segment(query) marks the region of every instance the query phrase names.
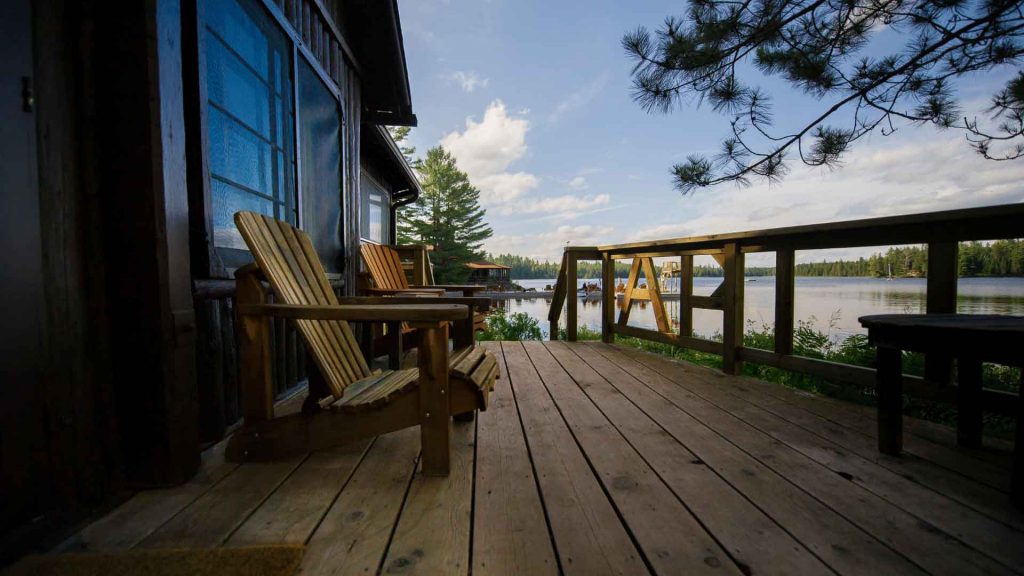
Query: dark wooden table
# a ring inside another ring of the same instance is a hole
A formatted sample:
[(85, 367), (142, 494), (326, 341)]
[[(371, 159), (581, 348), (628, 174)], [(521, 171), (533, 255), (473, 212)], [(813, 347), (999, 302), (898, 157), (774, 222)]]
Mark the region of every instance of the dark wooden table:
[[(958, 384), (956, 388), (957, 410), (957, 441), (962, 447), (980, 448), (982, 437), (982, 361), (1014, 366), (1024, 367), (1024, 317), (991, 315), (919, 314), (914, 315), (876, 315), (860, 317), (859, 321), (868, 330), (869, 342), (877, 347), (878, 443), (880, 452), (897, 455), (902, 451), (902, 415), (903, 381), (900, 354), (904, 350), (957, 359)], [(1024, 404), (1018, 395), (1016, 411), (1017, 416), (1016, 439), (1011, 486), (1011, 499), (1018, 507), (1024, 507)]]

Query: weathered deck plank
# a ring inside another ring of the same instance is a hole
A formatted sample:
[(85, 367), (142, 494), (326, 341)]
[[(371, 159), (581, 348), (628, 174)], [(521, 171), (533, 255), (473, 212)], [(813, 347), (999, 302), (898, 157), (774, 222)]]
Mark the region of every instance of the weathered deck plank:
[[(1012, 573), (1009, 569), (918, 517), (903, 510), (749, 424), (739, 417), (706, 400), (692, 389), (714, 394), (712, 387), (680, 368), (680, 364), (664, 358), (644, 356), (646, 363), (638, 369), (659, 374), (675, 383), (675, 390), (666, 390), (665, 397), (715, 429), (768, 466), (784, 473), (789, 480), (842, 514), (868, 532), (931, 573), (939, 574)], [(643, 354), (625, 350), (627, 355)]]
[(340, 447), (311, 454), (301, 465), (229, 538), (227, 545), (240, 546), (281, 543), (294, 544), (304, 544), (316, 528), (325, 512), (354, 472), (370, 444), (370, 440), (362, 440)]
[[(975, 510), (1018, 530), (1024, 530), (1024, 513), (1007, 505), (1008, 497), (1006, 493), (907, 451), (900, 458), (880, 453), (874, 437), (846, 427), (816, 412), (812, 412), (765, 392), (758, 382), (750, 378), (737, 379), (713, 380), (714, 384), (732, 392), (734, 396), (783, 420), (791, 423), (812, 434), (825, 439), (903, 478), (927, 487)], [(951, 452), (947, 447), (934, 446), (938, 451)], [(975, 459), (972, 463), (977, 466), (985, 466)], [(919, 439), (920, 444), (928, 442)]]
[(308, 542), (301, 569), (302, 574), (345, 576), (374, 574), (383, 561), (392, 533), (415, 470), (420, 446), (418, 429), (407, 429), (377, 437), (357, 469)]
[(548, 395), (522, 344), (518, 342), (503, 342), (502, 346), (508, 371), (508, 376), (517, 403), (553, 534), (555, 548), (563, 571), (569, 575), (614, 574), (632, 575), (647, 573), (647, 569), (630, 537), (589, 466), (554, 404)]
[[(950, 431), (908, 419), (907, 454), (901, 457), (880, 456), (874, 448), (873, 413), (867, 409), (621, 347), (595, 343), (485, 343), (498, 356), (503, 375), (491, 397), (491, 408), (472, 423), (456, 423), (451, 476), (431, 479), (418, 474), (419, 430), (412, 428), (367, 441), (276, 463), (232, 465), (223, 461), (221, 444), (207, 453), (200, 475), (181, 487), (143, 492), (61, 545), (57, 550), (121, 550), (136, 547), (203, 547), (274, 543), (307, 543), (302, 574), (577, 574), (710, 573), (972, 574), (1021, 572), (1024, 561), (1024, 516), (1005, 503), (1005, 453), (968, 451), (952, 446)], [(280, 406), (297, 407), (299, 398)]]
[[(1003, 450), (966, 450), (956, 446), (956, 429), (919, 419), (905, 417), (904, 453), (924, 460), (1004, 492), (1008, 490), (1008, 475), (1011, 465), (1011, 453), (1006, 443), (992, 438), (984, 438), (987, 443), (1000, 446)], [(744, 387), (783, 401), (873, 439), (877, 438), (876, 412), (874, 408), (805, 393), (789, 388), (750, 378), (728, 379), (731, 385)], [(714, 377), (715, 372), (707, 367), (693, 366), (694, 371)]]
[(608, 493), (646, 556), (647, 561), (658, 574), (702, 574), (742, 573), (739, 567), (682, 504), (577, 386), (570, 376), (541, 342), (523, 342), (545, 386)]
[(589, 347), (572, 349), (563, 343), (550, 343), (547, 347), (585, 393), (715, 538), (730, 554), (733, 560), (754, 574), (772, 572), (795, 574), (830, 574), (828, 567), (810, 553), (807, 549), (720, 477), (709, 467), (633, 404), (605, 379), (628, 377)]
[(144, 540), (137, 546), (145, 548), (206, 548), (220, 546), (278, 487), (302, 462), (304, 458), (297, 457), (273, 463), (245, 463), (233, 474), (224, 479)]
[(503, 377), (498, 379), (487, 411), (478, 414), (473, 530), (472, 571), (475, 575), (527, 574), (541, 576), (559, 572), (543, 508), (515, 402), (509, 382), (500, 345), (496, 343), (483, 343), (496, 356)]
[(471, 506), (473, 485), (475, 422), (455, 422), (451, 440), (451, 464), (449, 477), (424, 476), (421, 470), (417, 470), (412, 482), (383, 565), (383, 573), (452, 574), (468, 574), (470, 557)]
[(1024, 564), (1024, 547), (1008, 547), (1004, 544), (1015, 539), (1024, 545), (1024, 534), (1010, 528), (921, 485), (877, 465), (839, 446), (727, 393), (709, 383), (700, 383), (696, 379), (688, 382), (688, 386), (706, 399), (766, 434), (869, 491), (893, 505), (906, 511), (973, 548), (985, 553), (1009, 567)]
[(842, 574), (921, 574), (920, 569), (829, 507), (787, 480), (784, 472), (778, 472), (766, 466), (731, 442), (727, 438), (670, 402), (660, 392), (672, 393), (675, 389), (673, 384), (659, 375), (641, 369), (633, 360), (612, 350), (601, 348), (599, 352), (607, 355), (609, 363), (618, 370), (608, 369), (608, 365), (602, 365), (602, 374), (612, 376), (611, 383), (650, 417), (666, 429), (672, 436), (692, 450), (702, 466), (710, 467), (836, 571)]
[(113, 552), (132, 548), (238, 468), (237, 464), (226, 462), (224, 458), (225, 444), (221, 443), (206, 451), (199, 471), (191, 480), (177, 487), (159, 490), (149, 490), (140, 492), (102, 518), (91, 524), (63, 543), (58, 549), (65, 551)]

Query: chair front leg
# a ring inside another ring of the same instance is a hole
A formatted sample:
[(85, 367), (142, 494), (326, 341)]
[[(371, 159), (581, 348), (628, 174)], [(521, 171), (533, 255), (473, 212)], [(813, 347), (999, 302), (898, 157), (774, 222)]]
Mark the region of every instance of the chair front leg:
[(240, 305), (253, 304), (266, 304), (267, 297), (260, 280), (258, 270), (253, 266), (240, 268), (236, 273), (236, 335), (239, 354), (238, 378), (242, 392), (242, 414), (246, 425), (254, 425), (274, 418), (273, 395), (272, 360), (270, 337), (270, 319), (266, 317), (243, 315), (238, 312)]
[(448, 364), (448, 325), (445, 321), (437, 323), (417, 323), (411, 324), (420, 331), (421, 341), (418, 354), (422, 464), (422, 474), (429, 476), (448, 476), (450, 469), (450, 456), (452, 432)]
[(473, 346), (474, 344), (474, 318), (473, 311), (471, 308), (469, 317), (463, 320), (453, 321), (453, 345), (456, 350)]
[(403, 357), (402, 324), (398, 322), (388, 322), (386, 324), (388, 333), (387, 337), (388, 355), (388, 369), (395, 370), (401, 369), (401, 366)]

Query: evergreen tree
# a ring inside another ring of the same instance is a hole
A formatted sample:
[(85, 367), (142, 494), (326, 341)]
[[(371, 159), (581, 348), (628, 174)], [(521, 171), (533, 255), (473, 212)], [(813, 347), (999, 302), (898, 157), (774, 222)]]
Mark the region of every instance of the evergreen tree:
[[(813, 166), (836, 166), (853, 142), (877, 130), (887, 135), (904, 123), (963, 129), (971, 146), (984, 157), (997, 160), (1024, 158), (1024, 74), (1019, 67), (1024, 51), (1024, 14), (1020, 0), (885, 0), (689, 0), (683, 18), (669, 18), (654, 34), (642, 27), (624, 37), (623, 46), (634, 62), (634, 97), (646, 110), (667, 112), (683, 102), (707, 103), (731, 119), (731, 129), (715, 157), (693, 155), (673, 168), (676, 187), (684, 193), (726, 181), (745, 183), (753, 178), (776, 179), (786, 175), (789, 157)], [(761, 76), (776, 77), (821, 103), (807, 117), (773, 116), (768, 92), (754, 84)], [(993, 69), (1002, 74), (1004, 84), (978, 112), (961, 110), (953, 83)], [(881, 28), (897, 32), (891, 42), (875, 41)], [(978, 121), (976, 114), (989, 116), (988, 122)], [(773, 128), (774, 123), (793, 123)]]
[(470, 182), (467, 174), (458, 168), (454, 157), (442, 147), (438, 146), (429, 150), (424, 158), (415, 164), (424, 191), (416, 202), (401, 210), (399, 214), (398, 235), (400, 243), (420, 243), (434, 246), (430, 256), (433, 266), (435, 280), (440, 284), (464, 282), (470, 272), (464, 264), (481, 257), (482, 242), (493, 234), (484, 218), (486, 211), (479, 206), (479, 191)]
[(410, 166), (415, 167), (418, 160), (414, 158), (416, 148), (406, 143), (411, 130), (409, 126), (392, 126), (387, 129), (406, 161)]

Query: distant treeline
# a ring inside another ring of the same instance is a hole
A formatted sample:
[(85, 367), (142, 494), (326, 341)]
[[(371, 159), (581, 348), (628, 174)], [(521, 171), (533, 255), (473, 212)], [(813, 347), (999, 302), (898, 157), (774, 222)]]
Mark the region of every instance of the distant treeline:
[[(528, 257), (509, 254), (488, 255), (490, 261), (512, 268), (510, 273), (512, 279), (553, 279), (557, 277), (561, 262), (542, 262)], [(577, 265), (577, 278), (597, 279), (601, 277), (601, 263), (580, 261)], [(615, 277), (628, 278), (630, 263), (616, 262), (615, 271)]]
[[(796, 271), (797, 276), (856, 276), (879, 277), (927, 277), (927, 248), (923, 246), (890, 248), (885, 254), (880, 253), (853, 261), (839, 261), (797, 264)], [(1024, 276), (1024, 240), (1000, 240), (988, 244), (977, 242), (961, 243), (959, 249), (959, 277), (990, 276)]]
[[(923, 246), (892, 247), (884, 253), (877, 253), (869, 257), (851, 261), (839, 260), (796, 264), (796, 276), (838, 277), (925, 277), (927, 273), (927, 248)], [(999, 240), (990, 243), (974, 242), (961, 243), (959, 250), (959, 275), (963, 277), (984, 276), (1024, 276), (1024, 240)], [(556, 277), (560, 267), (559, 263), (542, 262), (531, 258), (507, 254), (490, 256), (491, 261), (512, 267), (511, 278), (516, 279), (547, 279)], [(601, 265), (597, 262), (578, 262), (578, 278), (600, 278)], [(694, 277), (722, 277), (722, 268), (712, 265), (699, 265), (694, 267)], [(775, 267), (748, 267), (745, 271), (746, 276), (774, 276)], [(628, 277), (629, 263), (616, 262), (615, 277)], [(656, 267), (656, 273), (660, 273), (660, 268)]]
[[(719, 277), (723, 276), (723, 270), (720, 266), (706, 265), (694, 265), (694, 277)], [(745, 276), (750, 277), (775, 276), (775, 267), (745, 267)]]

